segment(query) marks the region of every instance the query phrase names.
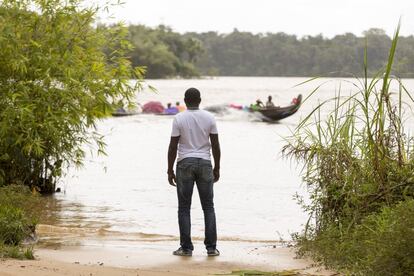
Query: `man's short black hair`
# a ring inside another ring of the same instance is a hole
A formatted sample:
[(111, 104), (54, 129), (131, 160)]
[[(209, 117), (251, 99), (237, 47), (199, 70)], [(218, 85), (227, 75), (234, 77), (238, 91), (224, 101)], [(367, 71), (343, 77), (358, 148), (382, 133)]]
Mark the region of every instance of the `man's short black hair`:
[(186, 103), (191, 104), (199, 104), (201, 101), (201, 97), (200, 92), (198, 89), (194, 88), (188, 88), (185, 93), (185, 97), (184, 99)]

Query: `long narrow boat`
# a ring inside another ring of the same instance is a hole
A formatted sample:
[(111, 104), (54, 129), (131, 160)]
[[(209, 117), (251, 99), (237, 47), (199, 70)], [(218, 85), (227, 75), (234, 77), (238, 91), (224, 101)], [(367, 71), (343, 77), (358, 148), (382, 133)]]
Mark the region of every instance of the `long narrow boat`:
[(141, 110), (137, 108), (138, 109), (132, 109), (118, 108), (118, 109), (113, 112), (112, 111), (112, 116), (115, 117), (120, 117), (136, 115), (141, 113)]
[(131, 111), (125, 111), (117, 110), (113, 112), (112, 111), (112, 116), (115, 117), (120, 117), (136, 115), (140, 113), (141, 112)]
[(267, 107), (261, 108), (257, 110), (249, 110), (252, 112), (257, 112), (261, 114), (263, 116), (261, 116), (264, 121), (278, 121), (285, 118), (290, 116), (297, 112), (301, 104), (302, 100), (302, 96), (300, 93), (296, 99), (295, 103), (288, 106), (282, 107)]

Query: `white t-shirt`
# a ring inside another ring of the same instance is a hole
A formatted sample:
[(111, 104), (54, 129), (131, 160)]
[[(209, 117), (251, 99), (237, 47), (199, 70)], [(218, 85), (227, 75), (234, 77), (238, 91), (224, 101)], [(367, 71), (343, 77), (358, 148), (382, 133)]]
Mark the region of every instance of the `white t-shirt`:
[(171, 136), (174, 137), (180, 136), (178, 147), (178, 155), (177, 162), (185, 158), (191, 157), (200, 158), (208, 160), (211, 160), (210, 153), (211, 146), (209, 138), (209, 134), (218, 134), (215, 118), (212, 114), (204, 110), (186, 110), (186, 111), (176, 114), (173, 123)]

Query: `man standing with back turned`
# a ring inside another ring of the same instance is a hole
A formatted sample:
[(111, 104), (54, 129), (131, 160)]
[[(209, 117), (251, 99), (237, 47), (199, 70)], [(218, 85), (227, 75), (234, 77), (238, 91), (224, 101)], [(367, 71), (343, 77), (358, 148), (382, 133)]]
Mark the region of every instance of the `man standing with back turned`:
[[(205, 238), (204, 243), (206, 247), (208, 256), (217, 256), (220, 254), (216, 247), (217, 238), (216, 221), (213, 198), (213, 183), (218, 181), (220, 176), (220, 148), (217, 129), (215, 119), (213, 115), (206, 111), (198, 109), (201, 101), (200, 92), (195, 88), (189, 88), (185, 93), (185, 103), (188, 110), (176, 115), (173, 122), (171, 138), (168, 151), (168, 180), (171, 185), (177, 187), (178, 205), (178, 218), (180, 233), (180, 248), (173, 252), (174, 255), (183, 256), (192, 256), (193, 246), (191, 239), (191, 227), (190, 210), (194, 185), (196, 183), (204, 215), (205, 227)], [(177, 171), (175, 176), (173, 168), (177, 153), (178, 148)], [(210, 153), (210, 148), (212, 148), (214, 163), (214, 170), (212, 167)]]

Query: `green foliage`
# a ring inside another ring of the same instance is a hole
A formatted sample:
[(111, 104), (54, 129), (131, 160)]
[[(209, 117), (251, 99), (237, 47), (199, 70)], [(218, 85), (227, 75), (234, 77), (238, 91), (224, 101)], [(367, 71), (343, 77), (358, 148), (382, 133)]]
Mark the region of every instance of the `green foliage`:
[[(196, 77), (200, 75), (243, 76), (312, 76), (326, 74), (330, 76), (362, 76), (361, 68), (363, 63), (364, 51), (366, 47), (370, 64), (367, 74), (372, 77), (387, 64), (388, 50), (391, 44), (391, 39), (383, 30), (374, 28), (366, 31), (360, 37), (350, 33), (338, 35), (330, 39), (319, 35), (299, 38), (295, 35), (279, 33), (254, 34), (247, 32), (241, 32), (236, 29), (230, 34), (220, 34), (216, 32), (178, 34), (167, 26), (161, 25), (156, 28), (151, 28), (141, 25), (130, 25), (128, 39), (135, 47), (128, 55), (134, 66), (143, 65), (147, 67), (147, 76), (151, 78), (180, 77)], [(398, 52), (395, 58), (394, 74), (403, 77), (414, 77), (414, 36), (400, 37)]]
[(297, 236), (300, 254), (308, 254), (316, 260), (321, 262), (331, 267), (335, 267), (354, 274), (361, 275), (414, 275), (414, 269), (414, 200), (408, 200), (398, 204), (393, 207), (384, 207), (380, 212), (369, 215), (361, 221), (361, 223), (352, 228), (347, 231), (341, 231), (341, 229), (333, 225), (321, 231), (311, 239), (301, 236)]
[(203, 51), (202, 43), (199, 40), (192, 37), (186, 37), (175, 32), (171, 29), (162, 25), (154, 29), (140, 25), (131, 25), (129, 28), (129, 40), (134, 45), (134, 49), (129, 53), (130, 59), (134, 66), (145, 65), (147, 69), (146, 76), (150, 78), (177, 77), (175, 76), (188, 77), (197, 77), (199, 74), (194, 65), (194, 64)]
[(33, 260), (35, 259), (34, 252), (32, 247), (28, 247), (30, 248), (27, 248), (23, 250), (23, 254), (24, 258), (29, 260)]
[(33, 248), (25, 248), (21, 245), (23, 241), (34, 233), (36, 222), (36, 215), (33, 207), (38, 203), (38, 198), (32, 194), (27, 186), (10, 185), (5, 187), (0, 187), (0, 257), (7, 257), (23, 259), (33, 259)]
[[(99, 8), (90, 8), (81, 0), (65, 1), (61, 0), (5, 0), (0, 2), (0, 99), (0, 185), (15, 183), (36, 186), (43, 192), (53, 192), (56, 178), (61, 175), (63, 167), (71, 163), (80, 165), (84, 156), (81, 144), (97, 142), (99, 152), (103, 151), (104, 145), (101, 135), (94, 131), (96, 120), (109, 114), (120, 99), (130, 104), (136, 92), (141, 86), (142, 68), (133, 69), (124, 55), (133, 48), (125, 39), (128, 33), (127, 29), (120, 25), (112, 26), (109, 30), (93, 27), (95, 16)], [(130, 78), (138, 78), (136, 85), (131, 85)]]
[(27, 221), (23, 211), (20, 209), (12, 206), (8, 206), (0, 205), (0, 240), (9, 245), (16, 245), (20, 244), (23, 239), (27, 236), (30, 230), (29, 228), (29, 224)]
[(0, 242), (7, 245), (19, 245), (22, 241), (25, 238), (34, 232), (34, 230), (37, 218), (33, 207), (38, 203), (38, 198), (29, 191), (28, 187), (15, 185), (5, 186), (0, 188)]
[[(319, 35), (299, 38), (295, 35), (279, 33), (254, 34), (247, 32), (241, 32), (236, 29), (230, 34), (221, 34), (214, 32), (185, 34), (185, 36), (194, 37), (201, 41), (205, 52), (199, 58), (196, 65), (202, 74), (214, 74), (224, 76), (315, 76), (320, 75), (339, 76), (362, 75), (361, 68), (365, 48), (368, 41), (368, 57), (370, 64), (368, 75), (373, 76), (387, 64), (388, 50), (391, 44), (391, 40), (383, 30), (371, 29), (363, 33), (363, 36), (357, 36), (351, 33), (338, 35), (330, 39)], [(396, 58), (394, 73), (401, 77), (414, 77), (414, 36), (409, 36), (400, 39), (400, 46)]]
[[(340, 94), (332, 100), (321, 103), (300, 123), (289, 143), (284, 149), (284, 153), (304, 162), (304, 179), (310, 193), (310, 203), (299, 201), (311, 216), (304, 232), (296, 235), (300, 254), (308, 254), (327, 265), (364, 275), (411, 275), (413, 271), (413, 260), (414, 240), (412, 234), (413, 219), (407, 218), (413, 215), (414, 181), (414, 140), (408, 136), (404, 128), (404, 110), (403, 94), (413, 101), (412, 97), (398, 78), (392, 77), (391, 72), (397, 46), (399, 27), (389, 50), (387, 65), (372, 79), (368, 78), (369, 71), (367, 66), (368, 54), (364, 53), (364, 78), (353, 84), (358, 88), (356, 93), (345, 97)], [(335, 108), (327, 115), (320, 115), (327, 102), (333, 102)], [(393, 81), (398, 87), (397, 92), (391, 91)], [(397, 253), (405, 247), (405, 252)], [(316, 88), (309, 97), (316, 93)], [(386, 261), (384, 266), (379, 264)]]
[(8, 185), (0, 188), (0, 206), (9, 206), (23, 210), (28, 220), (32, 225), (36, 224), (38, 215), (39, 197), (33, 194), (27, 186), (17, 185)]
[(20, 246), (15, 246), (7, 245), (3, 244), (0, 240), (0, 258), (7, 258), (22, 259), (20, 260), (26, 259), (31, 260), (35, 259), (34, 255), (33, 248), (24, 248)]
[[(414, 275), (414, 200), (407, 200), (393, 207), (384, 207), (380, 213), (369, 216), (360, 226), (358, 226), (352, 236), (352, 241), (362, 241), (362, 244), (354, 246), (358, 249), (360, 263), (356, 263), (363, 274), (378, 275)], [(360, 254), (365, 252), (367, 254)]]

